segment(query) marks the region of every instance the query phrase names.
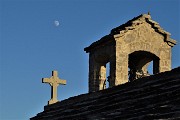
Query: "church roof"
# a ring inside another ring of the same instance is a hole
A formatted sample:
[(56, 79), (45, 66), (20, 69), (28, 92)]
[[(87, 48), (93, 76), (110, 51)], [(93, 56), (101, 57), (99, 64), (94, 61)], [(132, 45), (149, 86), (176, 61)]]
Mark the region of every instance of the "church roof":
[(150, 14), (142, 14), (140, 15), (136, 17), (135, 17), (124, 24), (121, 25), (117, 27), (112, 29), (109, 35), (107, 35), (103, 37), (99, 40), (93, 43), (88, 47), (84, 48), (84, 51), (88, 52), (93, 48), (103, 43), (105, 43), (109, 41), (114, 40), (115, 37), (120, 37), (129, 30), (131, 30), (135, 29), (135, 26), (142, 24), (144, 21), (150, 24), (154, 30), (160, 34), (162, 34), (164, 37), (164, 41), (168, 43), (168, 45), (173, 46), (176, 44), (176, 41), (170, 38), (170, 36), (171, 34), (163, 29), (163, 28), (160, 27), (159, 23), (156, 22), (152, 20)]
[(130, 82), (104, 90), (99, 91), (97, 92), (89, 93), (73, 97), (51, 105), (45, 106), (44, 111), (38, 114), (34, 117), (29, 120), (91, 120), (95, 119), (102, 120), (112, 120), (117, 119), (121, 120), (121, 119), (125, 120), (130, 119), (145, 119), (143, 120), (150, 119), (172, 119), (174, 120), (180, 118), (180, 102), (179, 104), (180, 96), (180, 66), (170, 71), (165, 72), (135, 80), (136, 81)]

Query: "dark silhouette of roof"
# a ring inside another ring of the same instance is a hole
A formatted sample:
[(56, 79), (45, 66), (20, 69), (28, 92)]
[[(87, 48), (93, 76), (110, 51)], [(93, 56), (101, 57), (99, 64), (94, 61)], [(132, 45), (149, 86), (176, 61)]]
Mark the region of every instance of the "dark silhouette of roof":
[(122, 85), (116, 86), (108, 89), (76, 96), (48, 106), (45, 106), (44, 111), (38, 114), (34, 117), (30, 120), (96, 120), (112, 120), (116, 119), (120, 120), (124, 119), (125, 120), (138, 119), (147, 120), (152, 119), (176, 119), (180, 118), (180, 66), (170, 71), (165, 72), (135, 80), (136, 81), (126, 83)]

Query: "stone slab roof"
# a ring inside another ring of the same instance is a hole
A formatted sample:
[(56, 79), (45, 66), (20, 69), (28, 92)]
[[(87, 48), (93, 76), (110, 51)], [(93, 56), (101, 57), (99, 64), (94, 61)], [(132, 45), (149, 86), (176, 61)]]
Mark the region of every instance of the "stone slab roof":
[(73, 97), (51, 105), (45, 106), (44, 111), (38, 114), (34, 117), (29, 120), (96, 120), (112, 120), (117, 119), (121, 120), (139, 119), (145, 120), (150, 119), (171, 119), (175, 120), (176, 119), (180, 119), (180, 67), (166, 72), (135, 80), (135, 81), (131, 82), (111, 88), (93, 93), (89, 93)]
[(135, 27), (143, 23), (143, 22), (147, 22), (147, 23), (151, 24), (152, 28), (157, 32), (160, 34), (162, 34), (164, 37), (164, 41), (168, 43), (170, 46), (174, 46), (176, 43), (176, 41), (170, 38), (170, 33), (164, 30), (160, 27), (159, 23), (156, 22), (152, 20), (150, 15), (148, 14), (142, 14), (130, 20), (124, 24), (121, 25), (111, 30), (110, 34), (103, 37), (99, 40), (93, 43), (89, 46), (83, 49), (88, 53), (88, 52), (95, 47), (99, 46), (100, 44), (105, 43), (112, 40), (116, 40), (113, 38), (118, 37), (120, 37), (125, 34), (128, 30), (132, 30), (136, 28)]

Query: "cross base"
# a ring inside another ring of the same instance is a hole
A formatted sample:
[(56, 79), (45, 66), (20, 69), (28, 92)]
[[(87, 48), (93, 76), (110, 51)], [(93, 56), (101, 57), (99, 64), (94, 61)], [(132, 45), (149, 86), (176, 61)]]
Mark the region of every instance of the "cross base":
[(48, 105), (53, 104), (58, 102), (58, 100), (56, 99), (51, 99), (48, 101)]

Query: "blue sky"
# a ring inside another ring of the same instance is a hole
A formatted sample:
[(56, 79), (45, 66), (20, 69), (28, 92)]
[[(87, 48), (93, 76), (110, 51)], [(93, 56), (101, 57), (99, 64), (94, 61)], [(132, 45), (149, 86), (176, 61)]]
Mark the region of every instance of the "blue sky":
[[(150, 11), (152, 19), (160, 23), (160, 26), (172, 34), (171, 38), (175, 39), (179, 44), (180, 40), (180, 2), (177, 0), (0, 0), (0, 120), (26, 120), (31, 117), (42, 111), (47, 102), (50, 98), (50, 85), (41, 83), (42, 78), (51, 76), (51, 71), (56, 69), (59, 73), (59, 77), (67, 80), (67, 85), (58, 87), (58, 99), (61, 100), (74, 96), (88, 92), (88, 55), (83, 50), (83, 49), (110, 32), (111, 29), (118, 26), (139, 15)], [(180, 45), (178, 44), (172, 48), (172, 68), (180, 66)], [(54, 25), (54, 20), (58, 20), (60, 24), (58, 27)]]

